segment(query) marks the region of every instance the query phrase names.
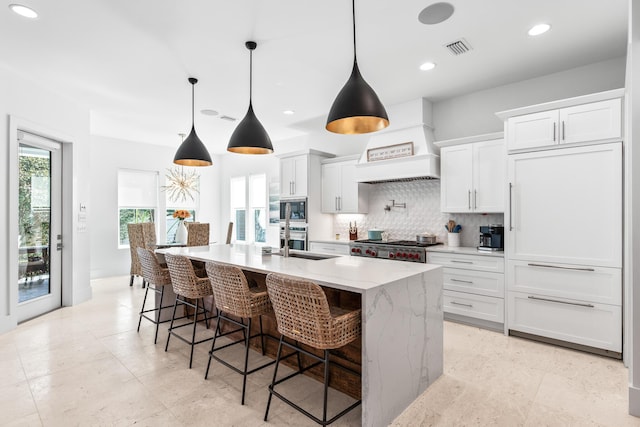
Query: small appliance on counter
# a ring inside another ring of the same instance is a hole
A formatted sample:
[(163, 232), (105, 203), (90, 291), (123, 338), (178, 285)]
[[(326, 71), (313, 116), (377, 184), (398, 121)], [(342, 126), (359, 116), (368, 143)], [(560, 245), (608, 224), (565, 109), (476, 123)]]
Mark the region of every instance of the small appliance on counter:
[(485, 251), (504, 251), (504, 228), (502, 224), (490, 224), (486, 226), (480, 226), (479, 243), (478, 250)]

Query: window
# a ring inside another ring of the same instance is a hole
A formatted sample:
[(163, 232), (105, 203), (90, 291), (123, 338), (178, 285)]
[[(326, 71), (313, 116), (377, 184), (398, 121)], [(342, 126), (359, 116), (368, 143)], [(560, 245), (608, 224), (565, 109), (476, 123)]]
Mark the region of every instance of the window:
[(129, 245), (127, 224), (131, 223), (150, 222), (155, 222), (155, 213), (157, 206), (157, 199), (158, 183), (157, 185), (158, 172), (131, 170), (122, 169), (118, 171), (118, 183), (119, 237), (118, 242), (120, 247)]
[[(199, 192), (195, 191), (193, 199), (189, 197), (183, 198), (176, 200), (171, 199), (169, 190), (165, 192), (166, 204), (165, 222), (166, 226), (166, 242), (175, 242), (175, 236), (179, 220), (173, 217), (173, 213), (177, 210), (187, 210), (192, 216), (186, 219), (187, 222), (197, 221), (196, 214), (199, 208)], [(197, 179), (197, 183), (194, 187), (199, 189), (199, 176)]]
[(265, 174), (259, 174), (246, 177), (232, 177), (230, 183), (230, 194), (231, 216), (235, 223), (235, 240), (241, 242), (253, 243), (251, 242), (266, 243), (267, 215), (267, 187)]

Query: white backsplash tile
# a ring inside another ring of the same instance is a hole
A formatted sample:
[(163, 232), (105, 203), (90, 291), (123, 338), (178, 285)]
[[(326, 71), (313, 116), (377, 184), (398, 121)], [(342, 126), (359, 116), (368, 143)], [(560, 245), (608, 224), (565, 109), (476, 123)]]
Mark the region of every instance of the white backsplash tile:
[[(367, 229), (381, 229), (389, 232), (389, 239), (398, 240), (414, 240), (417, 233), (428, 232), (437, 235), (437, 241), (446, 243), (447, 235), (445, 224), (451, 219), (462, 226), (461, 237), (461, 246), (478, 246), (479, 225), (498, 224), (503, 224), (504, 214), (456, 214), (440, 213), (440, 180), (417, 180), (415, 181), (371, 184), (369, 196), (369, 213), (365, 215), (352, 215), (340, 214), (334, 215), (333, 228), (333, 233), (339, 233), (343, 236), (348, 236), (349, 222), (356, 221), (358, 226), (358, 239), (367, 239)], [(392, 199), (397, 203), (406, 203), (406, 208), (393, 208), (389, 211), (385, 211), (384, 206), (392, 204)]]

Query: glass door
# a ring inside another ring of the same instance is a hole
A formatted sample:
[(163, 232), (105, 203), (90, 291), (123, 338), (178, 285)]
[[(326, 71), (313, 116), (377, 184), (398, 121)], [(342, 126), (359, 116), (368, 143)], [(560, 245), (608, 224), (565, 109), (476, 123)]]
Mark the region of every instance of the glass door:
[(31, 141), (28, 136), (20, 141), (18, 156), (19, 183), (17, 212), (18, 216), (18, 322), (23, 321), (60, 307), (62, 299), (61, 288), (61, 145), (56, 142), (38, 137)]

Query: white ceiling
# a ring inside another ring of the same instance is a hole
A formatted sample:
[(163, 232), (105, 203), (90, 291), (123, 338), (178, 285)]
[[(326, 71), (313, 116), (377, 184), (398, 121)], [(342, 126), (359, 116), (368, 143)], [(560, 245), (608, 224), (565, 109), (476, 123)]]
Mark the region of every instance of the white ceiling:
[[(249, 91), (249, 55), (243, 43), (253, 39), (259, 44), (254, 54), (254, 110), (274, 141), (321, 129), (333, 99), (351, 73), (352, 61), (351, 1), (347, 0), (54, 0), (10, 0), (0, 12), (0, 64), (90, 107), (92, 134), (165, 145), (178, 146), (180, 133), (190, 129), (191, 90), (187, 79), (190, 75), (201, 80), (196, 86), (196, 130), (212, 153), (223, 153), (235, 124), (197, 113), (206, 107), (241, 120), (247, 110)], [(419, 97), (437, 100), (482, 89), (497, 86), (624, 55), (626, 49), (628, 0), (450, 0), (456, 9), (452, 17), (439, 25), (422, 25), (417, 18), (422, 9), (438, 0), (357, 0), (356, 7), (358, 62), (363, 75), (387, 106)], [(442, 46), (463, 36), (474, 49), (456, 58)], [(18, 2), (35, 8), (40, 16), (34, 21), (13, 14), (6, 5)], [(553, 25), (550, 32), (535, 38), (527, 35), (528, 28), (541, 21)], [(420, 71), (417, 66), (428, 60), (438, 64), (433, 71)], [(295, 116), (282, 115), (282, 110), (295, 110)]]

